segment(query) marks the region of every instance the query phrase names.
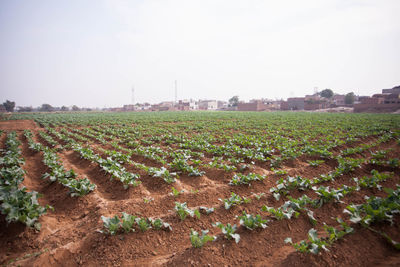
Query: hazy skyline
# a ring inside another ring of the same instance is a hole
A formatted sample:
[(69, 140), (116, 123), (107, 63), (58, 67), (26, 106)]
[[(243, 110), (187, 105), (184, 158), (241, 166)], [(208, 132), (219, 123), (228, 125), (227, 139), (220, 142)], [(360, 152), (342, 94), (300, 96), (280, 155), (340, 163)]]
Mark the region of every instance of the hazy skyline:
[(312, 94), (315, 86), (320, 90), (331, 88), (337, 93), (355, 92), (360, 95), (371, 95), (383, 88), (390, 88), (400, 84), (400, 0), (335, 0), (271, 1), (251, 0), (153, 1), (71, 0), (67, 1), (41, 0), (36, 1), (2, 0), (0, 4), (0, 77), (1, 103), (8, 99), (16, 102), (17, 106), (38, 106), (46, 102), (54, 106), (73, 105), (89, 107), (120, 106), (131, 103), (131, 87), (135, 87), (135, 102), (155, 102), (174, 100), (174, 80), (178, 80), (178, 99), (212, 99), (227, 100), (235, 94), (242, 100), (256, 98), (283, 98)]

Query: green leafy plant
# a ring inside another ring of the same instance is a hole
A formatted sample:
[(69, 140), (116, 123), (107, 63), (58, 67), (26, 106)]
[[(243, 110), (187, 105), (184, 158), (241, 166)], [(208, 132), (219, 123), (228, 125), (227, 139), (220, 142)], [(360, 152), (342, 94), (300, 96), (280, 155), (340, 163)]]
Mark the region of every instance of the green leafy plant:
[(178, 191), (180, 190), (178, 190), (173, 187), (171, 187), (172, 193), (172, 194), (174, 197), (178, 197), (180, 194), (184, 192), (184, 190)]
[(202, 206), (201, 205), (198, 209), (200, 213), (202, 213), (209, 214), (214, 212), (215, 210), (216, 209), (212, 207), (210, 208)]
[(208, 235), (209, 230), (202, 230), (200, 236), (198, 232), (191, 229), (190, 234), (190, 239), (191, 243), (194, 248), (200, 248), (208, 242), (216, 240), (216, 238), (217, 237)]
[(175, 173), (170, 173), (166, 168), (162, 167), (162, 168), (158, 170), (154, 170), (153, 173), (153, 177), (159, 177), (163, 178), (164, 181), (169, 184), (174, 183), (176, 180), (175, 176), (176, 178), (177, 174)]
[(199, 210), (192, 210), (188, 208), (186, 202), (182, 203), (178, 202), (175, 202), (175, 210), (181, 220), (184, 220), (187, 216), (188, 215), (192, 217), (196, 216), (199, 220), (201, 216)]
[(313, 189), (315, 193), (320, 197), (314, 201), (313, 204), (316, 207), (320, 207), (324, 204), (330, 202), (331, 200), (335, 200), (337, 202), (342, 202), (341, 199), (346, 195), (356, 190), (357, 188), (355, 187), (343, 185), (341, 188), (337, 189), (331, 189), (328, 187), (321, 186), (319, 187), (314, 186)]
[(106, 233), (112, 235), (118, 234), (117, 233), (120, 228), (120, 220), (116, 214), (114, 217), (108, 218), (110, 217), (101, 216), (102, 222), (103, 220), (103, 225), (106, 230), (107, 231), (101, 232)]
[(154, 229), (159, 230), (164, 229), (172, 231), (172, 228), (170, 224), (163, 221), (162, 219), (158, 218), (157, 219), (149, 218), (149, 220), (151, 224)]
[[(131, 215), (124, 212), (122, 212), (121, 225), (122, 229), (127, 233), (131, 231), (135, 231), (133, 227), (135, 222), (137, 218), (136, 216)], [(114, 221), (117, 222), (116, 218)], [(116, 215), (114, 218), (117, 217)]]
[(20, 222), (39, 231), (42, 225), (38, 222), (39, 217), (47, 212), (48, 209), (53, 209), (52, 207), (47, 205), (44, 207), (39, 205), (38, 198), (40, 195), (35, 191), (27, 192), (26, 188), (20, 185), (24, 179), (25, 172), (20, 165), (24, 164), (24, 160), (22, 157), (21, 149), (18, 147), (22, 144), (17, 138), (17, 132), (13, 131), (9, 133), (8, 132), (5, 144), (5, 150), (1, 150), (3, 153), (3, 157), (0, 157), (0, 164), (2, 167), (0, 170), (0, 202), (1, 200), (0, 210), (2, 214), (6, 215), (5, 219), (7, 223), (16, 222)]
[(233, 192), (231, 193), (231, 197), (227, 199), (218, 199), (224, 203), (224, 205), (225, 209), (229, 209), (234, 206), (239, 205), (243, 203), (248, 203), (252, 200), (251, 199), (243, 197), (241, 197)]
[(309, 160), (307, 161), (309, 165), (313, 167), (317, 167), (326, 161), (323, 160)]
[(239, 174), (235, 174), (229, 184), (232, 185), (239, 185), (243, 184), (250, 185), (251, 182), (254, 181), (258, 181), (266, 179), (264, 178), (266, 177), (258, 174), (250, 173), (246, 175), (245, 175), (238, 173)]
[(318, 254), (321, 250), (322, 249), (326, 251), (328, 251), (327, 247), (329, 243), (318, 237), (317, 231), (313, 228), (311, 228), (308, 233), (308, 241), (304, 240), (303, 240), (298, 243), (293, 244), (291, 238), (287, 238), (285, 239), (285, 243), (292, 243), (295, 249), (303, 253), (308, 252), (315, 254)]
[(288, 172), (286, 170), (280, 169), (271, 168), (271, 170), (275, 173), (273, 174), (280, 175), (286, 175)]
[(342, 238), (346, 235), (354, 232), (354, 229), (351, 227), (345, 222), (340, 218), (336, 218), (336, 221), (339, 222), (343, 229), (344, 230), (340, 230), (332, 226), (331, 226), (324, 224), (324, 228), (325, 230), (328, 234), (328, 242), (331, 244), (336, 241)]
[(262, 217), (258, 214), (256, 215), (248, 214), (244, 211), (243, 210), (243, 215), (238, 217), (240, 221), (240, 225), (242, 225), (246, 228), (250, 230), (253, 230), (257, 228), (266, 228), (267, 226), (267, 224), (266, 224), (268, 221), (261, 218)]
[(323, 250), (328, 251), (328, 247), (338, 240), (343, 238), (346, 235), (354, 232), (353, 228), (349, 226), (340, 218), (336, 218), (336, 220), (341, 226), (343, 230), (324, 224), (324, 228), (327, 235), (326, 237), (318, 237), (317, 231), (313, 228), (310, 229), (308, 233), (308, 240), (303, 240), (298, 243), (294, 244), (293, 243), (291, 238), (286, 238), (284, 243), (289, 243), (293, 245), (296, 250), (305, 253), (310, 253), (317, 254)]
[(395, 190), (388, 188), (383, 189), (388, 193), (388, 198), (382, 198), (373, 196), (369, 197), (365, 197), (367, 202), (357, 205), (352, 204), (347, 206), (344, 212), (350, 215), (350, 220), (354, 223), (359, 223), (366, 227), (375, 222), (383, 221), (387, 221), (393, 224), (394, 222), (393, 218), (395, 214), (399, 213), (400, 207), (400, 186), (397, 186), (397, 189)]
[(144, 232), (150, 229), (151, 227), (151, 223), (149, 219), (147, 218), (141, 218), (139, 217), (135, 219), (136, 223), (141, 231)]
[(103, 226), (105, 230), (100, 230), (99, 232), (106, 234), (114, 235), (121, 231), (127, 233), (136, 231), (134, 227), (136, 224), (140, 231), (144, 232), (150, 229), (161, 230), (163, 229), (168, 230), (173, 230), (169, 223), (164, 222), (161, 218), (151, 218), (139, 217), (122, 212), (121, 218), (116, 215), (114, 217), (110, 217), (100, 216), (103, 222)]
[(393, 173), (379, 173), (378, 171), (374, 170), (371, 171), (372, 176), (370, 177), (365, 176), (360, 179), (356, 178), (353, 178), (359, 187), (368, 188), (376, 188), (380, 190), (381, 190), (382, 186), (379, 185), (379, 183), (393, 177)]
[(227, 225), (223, 225), (222, 223), (218, 222), (217, 222), (212, 226), (220, 228), (226, 239), (227, 238), (229, 240), (234, 239), (237, 244), (240, 240), (240, 235), (236, 233), (237, 228), (236, 224), (232, 226), (229, 222)]
[(265, 193), (261, 192), (263, 193), (257, 193), (259, 194), (253, 193), (252, 195), (258, 200), (260, 200), (264, 195), (265, 197)]
[(294, 177), (288, 176), (287, 179), (280, 178), (276, 183), (278, 185), (275, 187), (270, 188), (270, 192), (272, 192), (275, 199), (278, 200), (280, 199), (281, 195), (286, 195), (288, 194), (290, 190), (292, 190), (296, 188), (303, 191), (309, 189), (312, 185), (314, 183), (310, 180), (306, 178), (299, 176)]

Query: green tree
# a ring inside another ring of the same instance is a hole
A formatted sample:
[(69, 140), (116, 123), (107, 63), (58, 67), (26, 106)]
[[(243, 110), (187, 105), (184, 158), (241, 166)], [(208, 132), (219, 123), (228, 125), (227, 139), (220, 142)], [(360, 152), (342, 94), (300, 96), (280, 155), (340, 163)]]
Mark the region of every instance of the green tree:
[(69, 108), (66, 106), (62, 106), (61, 109), (61, 111), (69, 111)]
[(229, 99), (229, 106), (234, 107), (236, 107), (238, 105), (239, 101), (239, 97), (237, 96), (233, 96), (233, 97)]
[(73, 112), (74, 111), (79, 111), (80, 109), (78, 106), (74, 105), (72, 107)]
[(15, 107), (15, 102), (14, 102), (7, 100), (5, 100), (7, 101), (3, 103), (4, 106), (8, 113), (9, 112), (13, 112)]
[(34, 109), (30, 106), (27, 106), (23, 107), (17, 107), (18, 111), (21, 112), (32, 112), (33, 110)]
[(325, 89), (320, 92), (320, 96), (326, 98), (331, 98), (334, 94), (334, 92), (330, 89)]
[(345, 104), (353, 104), (355, 99), (355, 96), (353, 92), (351, 92), (345, 95)]
[(41, 108), (40, 106), (40, 111), (46, 112), (50, 112), (54, 110), (54, 108), (49, 104), (42, 104)]

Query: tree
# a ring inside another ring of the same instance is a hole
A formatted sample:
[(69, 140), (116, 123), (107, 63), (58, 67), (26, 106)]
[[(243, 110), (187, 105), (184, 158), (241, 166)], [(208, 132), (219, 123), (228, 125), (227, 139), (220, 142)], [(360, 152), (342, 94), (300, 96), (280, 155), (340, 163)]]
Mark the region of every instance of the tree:
[(61, 111), (69, 111), (69, 108), (65, 106), (62, 106), (61, 109)]
[(239, 97), (237, 96), (233, 96), (233, 97), (229, 99), (229, 106), (234, 107), (236, 107), (238, 105), (239, 101)]
[(5, 100), (7, 101), (3, 103), (4, 106), (7, 112), (13, 112), (15, 107), (15, 102), (9, 101), (10, 100)]
[(353, 92), (351, 92), (345, 95), (345, 104), (353, 104), (354, 102), (355, 96)]
[(73, 112), (74, 111), (79, 111), (80, 109), (78, 106), (74, 105), (72, 107)]
[(54, 108), (49, 104), (42, 104), (41, 108), (40, 106), (40, 111), (46, 112), (50, 112), (54, 110)]
[(33, 108), (29, 106), (24, 106), (26, 107), (17, 107), (19, 113), (20, 112), (32, 112), (33, 110)]
[(320, 92), (320, 96), (326, 98), (331, 98), (334, 94), (332, 90), (330, 89), (325, 89)]

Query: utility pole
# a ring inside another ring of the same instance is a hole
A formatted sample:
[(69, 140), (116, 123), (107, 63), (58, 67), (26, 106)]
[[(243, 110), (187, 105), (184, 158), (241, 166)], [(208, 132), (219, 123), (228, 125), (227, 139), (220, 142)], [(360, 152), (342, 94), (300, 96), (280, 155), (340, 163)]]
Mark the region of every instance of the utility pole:
[(174, 85), (175, 83), (175, 106), (177, 103), (177, 81), (176, 79)]
[(134, 101), (135, 101), (134, 94), (134, 86), (132, 86), (132, 96), (131, 101), (133, 106), (135, 104)]

